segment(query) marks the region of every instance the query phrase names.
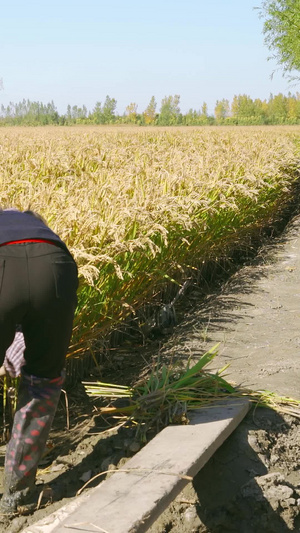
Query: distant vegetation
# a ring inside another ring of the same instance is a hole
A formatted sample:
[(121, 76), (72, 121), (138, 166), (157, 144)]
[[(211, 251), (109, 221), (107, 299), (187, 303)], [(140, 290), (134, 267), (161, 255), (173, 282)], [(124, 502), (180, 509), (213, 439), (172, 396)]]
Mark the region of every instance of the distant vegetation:
[(92, 110), (88, 110), (86, 106), (68, 105), (65, 114), (59, 114), (53, 101), (47, 104), (27, 100), (17, 103), (11, 103), (7, 106), (1, 105), (0, 114), (0, 125), (4, 126), (13, 125), (27, 125), (32, 126), (41, 125), (106, 124), (133, 124), (142, 126), (149, 125), (163, 126), (176, 125), (265, 125), (288, 124), (300, 124), (300, 93), (284, 95), (280, 93), (274, 96), (270, 95), (269, 100), (262, 100), (258, 98), (254, 100), (248, 95), (235, 95), (231, 103), (227, 98), (217, 101), (214, 108), (214, 113), (209, 114), (207, 103), (203, 103), (200, 109), (191, 109), (185, 114), (180, 111), (180, 95), (163, 97), (159, 109), (154, 96), (150, 99), (149, 104), (144, 111), (140, 112), (136, 103), (130, 103), (122, 115), (116, 114), (117, 100), (106, 95), (104, 102), (97, 102)]

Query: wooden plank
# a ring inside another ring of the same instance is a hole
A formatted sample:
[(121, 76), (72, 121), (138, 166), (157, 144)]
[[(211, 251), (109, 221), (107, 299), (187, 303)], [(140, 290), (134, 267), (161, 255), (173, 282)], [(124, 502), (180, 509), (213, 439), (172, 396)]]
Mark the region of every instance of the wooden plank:
[(180, 492), (189, 481), (188, 477), (194, 477), (219, 447), (239, 424), (249, 410), (249, 400), (232, 398), (213, 407), (190, 413), (190, 425), (170, 426), (163, 430), (130, 460), (126, 464), (124, 468), (130, 472), (117, 471), (109, 478), (41, 521), (25, 529), (23, 533), (93, 532), (98, 531), (109, 533), (144, 533)]

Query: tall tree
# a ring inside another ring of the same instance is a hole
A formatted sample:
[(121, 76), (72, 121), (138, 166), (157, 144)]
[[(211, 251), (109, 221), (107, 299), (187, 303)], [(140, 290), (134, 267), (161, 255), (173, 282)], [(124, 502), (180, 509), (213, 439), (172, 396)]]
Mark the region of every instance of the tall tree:
[[(265, 19), (263, 30), (265, 37), (265, 42), (268, 47), (274, 54), (273, 56), (276, 60), (278, 64), (282, 67), (285, 74), (295, 71), (300, 71), (300, 0), (265, 0), (260, 9), (260, 16)], [(293, 78), (299, 78), (299, 76), (293, 76)]]
[(268, 113), (271, 118), (272, 123), (284, 123), (287, 117), (288, 112), (287, 103), (287, 98), (281, 93), (279, 93), (279, 94), (275, 96), (270, 98), (268, 105)]
[(154, 124), (154, 123), (156, 119), (156, 110), (157, 104), (154, 96), (152, 96), (150, 101), (146, 109), (143, 114), (144, 116), (145, 124)]
[(135, 123), (137, 120), (137, 113), (138, 105), (135, 103), (130, 103), (126, 108), (126, 115), (128, 122)]
[(92, 116), (93, 120), (96, 124), (100, 124), (102, 121), (102, 106), (100, 101), (96, 102), (95, 106), (92, 112)]
[(232, 116), (235, 117), (251, 117), (255, 115), (255, 106), (253, 101), (250, 97), (250, 96), (244, 94), (242, 95), (234, 96), (233, 101), (231, 107)]
[(177, 124), (180, 113), (179, 103), (180, 103), (180, 95), (175, 95), (173, 96), (169, 96), (162, 99), (159, 120), (160, 124), (164, 125), (168, 125)]
[(203, 117), (208, 117), (208, 107), (206, 102), (203, 102), (202, 108), (201, 109), (201, 113)]
[(266, 120), (268, 113), (268, 104), (266, 100), (262, 100), (258, 98), (254, 100), (254, 116), (260, 118), (260, 119), (262, 123), (266, 122)]
[(72, 119), (72, 115), (71, 106), (72, 105), (68, 104), (67, 109), (66, 117), (68, 121), (71, 121)]
[(103, 105), (102, 112), (103, 122), (106, 123), (110, 123), (114, 122), (115, 118), (115, 111), (117, 103), (117, 102), (114, 98), (110, 98), (107, 94), (105, 101)]
[(292, 123), (297, 121), (300, 117), (300, 94), (298, 93), (295, 95), (288, 94), (287, 103), (287, 116), (288, 120)]
[(227, 99), (223, 99), (220, 101), (217, 100), (215, 107), (215, 117), (218, 122), (222, 122), (225, 118), (229, 116), (229, 112), (230, 110), (229, 106), (229, 102)]

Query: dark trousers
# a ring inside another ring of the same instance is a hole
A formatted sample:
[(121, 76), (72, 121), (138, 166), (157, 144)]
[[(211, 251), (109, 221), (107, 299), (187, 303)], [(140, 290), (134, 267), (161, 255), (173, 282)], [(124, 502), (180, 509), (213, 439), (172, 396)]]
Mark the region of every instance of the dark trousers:
[(71, 256), (65, 251), (54, 245), (43, 243), (22, 243), (0, 247), (0, 366), (2, 363), (7, 349), (13, 341), (17, 324), (22, 326), (26, 347), (24, 355), (26, 363), (22, 370), (22, 376), (18, 394), (18, 403), (13, 425), (11, 438), (6, 450), (4, 481), (4, 492), (0, 506), (0, 512), (8, 513), (16, 511), (28, 493), (34, 486), (37, 467), (45, 446), (59, 399), (63, 380), (62, 370), (72, 331), (73, 317), (77, 301), (76, 292), (78, 284), (77, 267)]
[(71, 256), (64, 250), (54, 245), (46, 243), (23, 243), (8, 245), (0, 247), (0, 367), (3, 362), (6, 350), (13, 341), (17, 324), (21, 325), (25, 340), (26, 348), (24, 355), (26, 363), (24, 371), (28, 374), (44, 378), (54, 378), (59, 377), (64, 366), (65, 358), (71, 336), (74, 313), (77, 302), (76, 292), (78, 284), (77, 267)]

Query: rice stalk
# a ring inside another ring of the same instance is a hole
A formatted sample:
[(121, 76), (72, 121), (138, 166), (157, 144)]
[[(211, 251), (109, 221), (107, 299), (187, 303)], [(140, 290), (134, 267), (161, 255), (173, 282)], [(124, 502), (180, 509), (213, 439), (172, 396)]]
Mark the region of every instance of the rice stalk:
[[(300, 400), (280, 396), (270, 391), (256, 391), (231, 385), (223, 376), (227, 366), (214, 373), (208, 372), (207, 367), (216, 355), (218, 346), (215, 346), (202, 356), (198, 362), (192, 366), (188, 363), (185, 369), (175, 363), (169, 366), (157, 364), (152, 370), (150, 376), (145, 380), (131, 387), (121, 386), (96, 382), (83, 382), (86, 391), (89, 396), (95, 398), (107, 398), (111, 401), (107, 406), (99, 408), (99, 414), (122, 417), (129, 422), (137, 425), (137, 433), (144, 441), (149, 430), (153, 428), (157, 430), (171, 423), (188, 423), (189, 410), (208, 408), (225, 399), (232, 398), (247, 398), (255, 405), (269, 408), (300, 418)], [(119, 398), (126, 398), (128, 401), (126, 405), (119, 406), (111, 402)]]

